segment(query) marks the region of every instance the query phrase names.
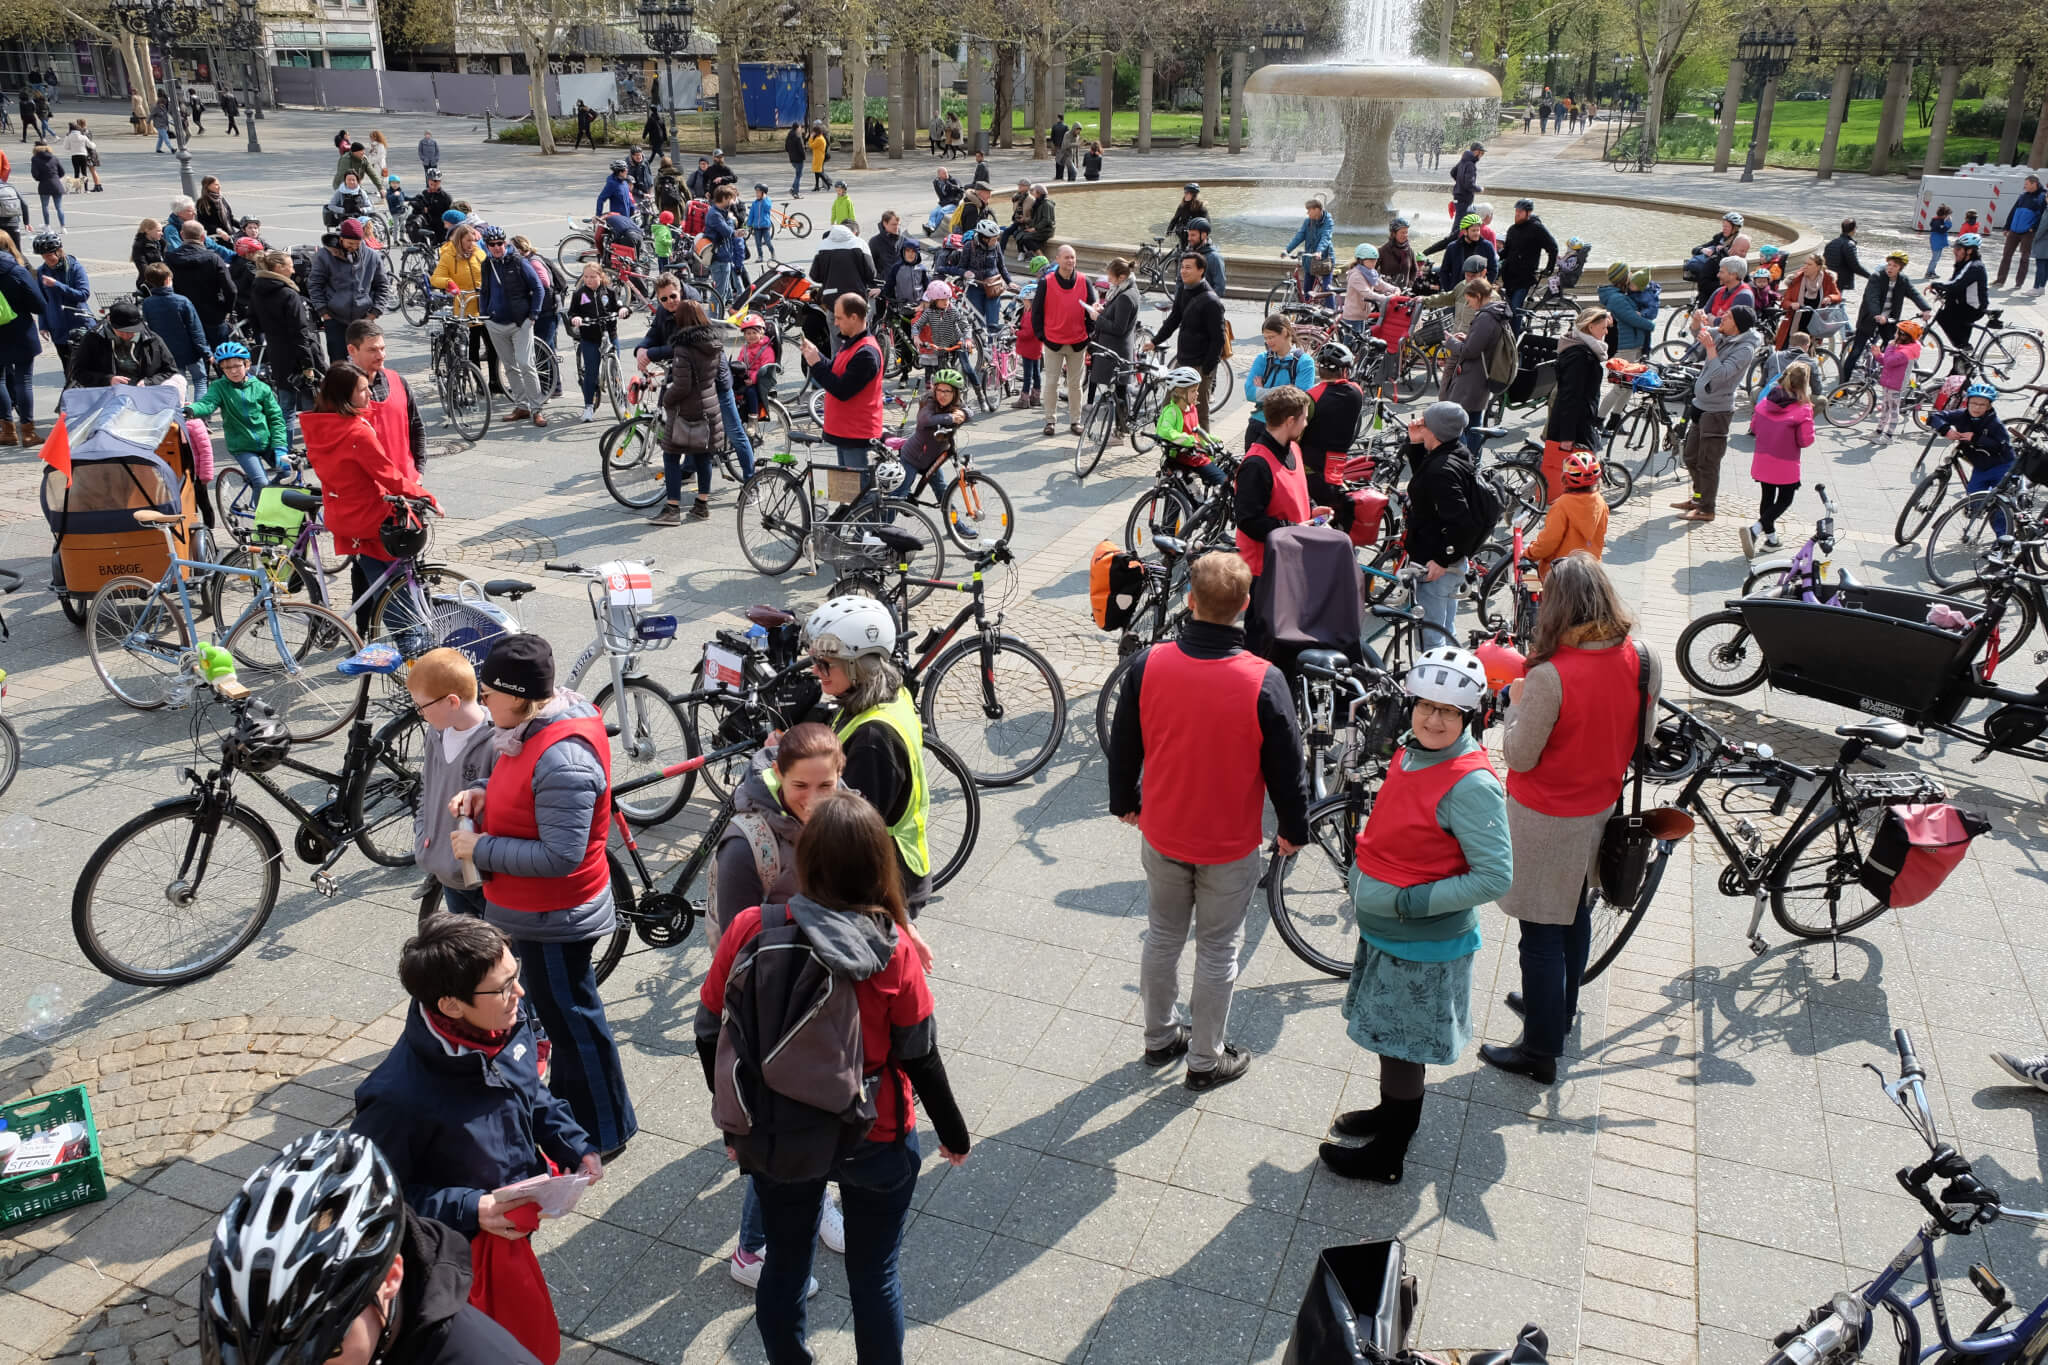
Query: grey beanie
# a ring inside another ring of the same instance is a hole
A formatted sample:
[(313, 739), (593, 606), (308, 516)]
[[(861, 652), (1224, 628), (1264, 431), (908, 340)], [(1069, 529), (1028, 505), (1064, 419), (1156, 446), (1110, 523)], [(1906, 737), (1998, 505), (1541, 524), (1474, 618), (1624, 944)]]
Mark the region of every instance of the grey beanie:
[(1423, 426), (1442, 441), (1451, 442), (1458, 440), (1464, 433), (1469, 423), (1468, 413), (1456, 403), (1448, 401), (1437, 401), (1424, 410), (1421, 419)]
[(1488, 268), (1488, 261), (1484, 256), (1472, 255), (1465, 259), (1463, 268), (1466, 275), (1479, 274), (1485, 273)]

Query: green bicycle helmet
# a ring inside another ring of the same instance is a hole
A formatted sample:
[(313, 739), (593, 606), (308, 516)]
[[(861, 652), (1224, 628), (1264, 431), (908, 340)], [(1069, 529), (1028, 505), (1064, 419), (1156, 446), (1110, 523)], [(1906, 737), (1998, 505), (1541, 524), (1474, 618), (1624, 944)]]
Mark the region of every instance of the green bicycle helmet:
[(946, 384), (954, 388), (957, 395), (965, 386), (964, 376), (958, 370), (950, 368), (937, 370), (933, 377), (933, 385)]

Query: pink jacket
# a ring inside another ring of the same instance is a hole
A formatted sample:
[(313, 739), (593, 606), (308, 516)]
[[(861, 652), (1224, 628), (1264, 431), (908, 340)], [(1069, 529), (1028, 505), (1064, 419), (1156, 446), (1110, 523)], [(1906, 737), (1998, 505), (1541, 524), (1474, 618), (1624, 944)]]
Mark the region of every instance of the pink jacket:
[(1910, 369), (1921, 353), (1921, 343), (1913, 341), (1900, 341), (1883, 349), (1880, 354), (1880, 385), (1887, 390), (1900, 391), (1904, 389)]
[(1814, 442), (1813, 410), (1809, 403), (1788, 403), (1781, 395), (1774, 394), (1756, 405), (1749, 430), (1756, 440), (1751, 474), (1760, 484), (1789, 485), (1801, 482), (1800, 451)]

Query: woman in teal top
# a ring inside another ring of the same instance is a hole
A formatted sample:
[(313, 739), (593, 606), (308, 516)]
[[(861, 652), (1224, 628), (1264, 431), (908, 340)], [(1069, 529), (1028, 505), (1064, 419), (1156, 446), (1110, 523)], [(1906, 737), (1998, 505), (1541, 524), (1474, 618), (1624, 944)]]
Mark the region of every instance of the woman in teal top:
[(1406, 676), (1406, 690), (1413, 698), (1412, 732), (1396, 755), (1358, 841), (1350, 889), (1361, 937), (1343, 1007), (1349, 1037), (1380, 1056), (1380, 1105), (1340, 1115), (1333, 1127), (1341, 1136), (1369, 1138), (1363, 1148), (1324, 1142), (1319, 1156), (1338, 1175), (1397, 1184), (1423, 1109), (1425, 1066), (1453, 1064), (1470, 1040), (1472, 966), (1480, 941), (1476, 907), (1505, 893), (1512, 881), (1512, 848), (1506, 818), (1506, 793), (1470, 723), (1488, 691), (1483, 667), (1473, 654), (1451, 647), (1427, 651)]

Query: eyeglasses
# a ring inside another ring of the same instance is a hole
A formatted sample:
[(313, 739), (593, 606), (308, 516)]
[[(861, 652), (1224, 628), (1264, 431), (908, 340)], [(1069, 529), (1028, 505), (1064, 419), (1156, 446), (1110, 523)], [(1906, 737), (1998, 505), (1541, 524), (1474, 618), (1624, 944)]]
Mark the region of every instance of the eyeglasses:
[(479, 988), (471, 994), (470, 999), (474, 1001), (487, 996), (495, 996), (502, 1000), (511, 1000), (520, 989), (520, 982), (516, 975), (499, 988)]
[(835, 666), (834, 660), (813, 656), (810, 660), (810, 664), (814, 671), (821, 673), (830, 673)]

